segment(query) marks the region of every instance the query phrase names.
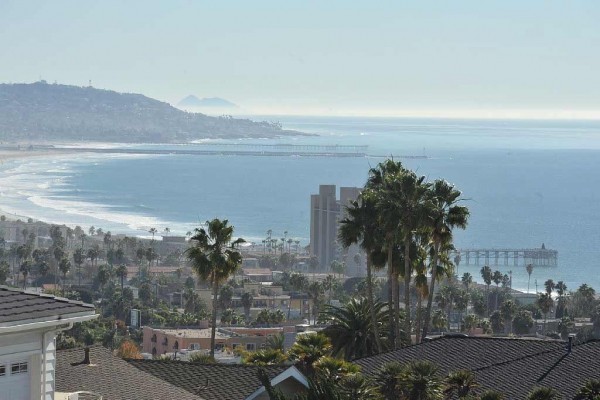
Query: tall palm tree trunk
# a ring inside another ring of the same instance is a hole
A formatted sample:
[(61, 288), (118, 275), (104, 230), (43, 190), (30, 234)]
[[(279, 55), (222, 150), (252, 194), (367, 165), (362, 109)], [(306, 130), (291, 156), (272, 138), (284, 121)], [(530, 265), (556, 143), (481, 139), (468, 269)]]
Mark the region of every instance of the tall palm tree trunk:
[(420, 291), (417, 292), (418, 297), (417, 305), (415, 329), (416, 337), (416, 343), (420, 343), (421, 341), (421, 333), (422, 311), (422, 303), (423, 297)]
[(215, 275), (213, 274), (213, 293), (212, 314), (211, 339), (210, 352), (210, 356), (214, 359), (215, 349), (216, 326), (217, 314), (217, 309), (218, 303), (217, 299), (218, 291), (218, 282)]
[(394, 285), (396, 289), (394, 299), (394, 312), (396, 324), (395, 327), (396, 327), (395, 336), (397, 344), (399, 344), (401, 336), (400, 315), (400, 275), (395, 270), (394, 275)]
[(404, 278), (405, 294), (404, 292), (405, 310), (405, 332), (410, 344), (412, 344), (411, 333), (411, 319), (410, 296), (410, 283), (411, 279), (410, 256), (410, 236), (406, 235), (404, 239), (404, 265), (405, 269), (404, 274), (405, 274)]
[(395, 277), (392, 264), (393, 258), (393, 243), (390, 239), (388, 242), (388, 255), (387, 259), (388, 269), (388, 293), (389, 297), (388, 306), (388, 310), (390, 315), (389, 336), (389, 341), (392, 349), (396, 349), (396, 325), (398, 324), (398, 320), (396, 319), (395, 306), (394, 307), (395, 301), (394, 300), (397, 294), (397, 282), (395, 282)]
[(421, 337), (423, 340), (427, 335), (429, 330), (429, 326), (431, 318), (432, 307), (435, 287), (435, 283), (437, 279), (437, 265), (439, 261), (439, 250), (440, 246), (436, 243), (434, 246), (434, 254), (432, 262), (431, 279), (429, 291), (428, 296), (428, 300), (425, 318), (424, 322), (423, 331)]
[(370, 318), (373, 331), (375, 337), (376, 347), (377, 352), (380, 353), (381, 351), (381, 344), (378, 325), (376, 318), (374, 307), (374, 300), (372, 280), (372, 273), (371, 266), (370, 257), (367, 253), (366, 269), (367, 275), (367, 291), (369, 306), (370, 314)]

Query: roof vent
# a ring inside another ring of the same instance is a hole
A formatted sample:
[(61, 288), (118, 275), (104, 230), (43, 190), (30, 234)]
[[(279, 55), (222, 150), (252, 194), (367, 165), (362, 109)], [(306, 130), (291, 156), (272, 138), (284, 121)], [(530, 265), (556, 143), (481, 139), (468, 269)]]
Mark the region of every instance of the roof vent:
[(84, 350), (84, 359), (82, 362), (82, 364), (90, 365), (90, 349), (89, 347), (85, 347)]

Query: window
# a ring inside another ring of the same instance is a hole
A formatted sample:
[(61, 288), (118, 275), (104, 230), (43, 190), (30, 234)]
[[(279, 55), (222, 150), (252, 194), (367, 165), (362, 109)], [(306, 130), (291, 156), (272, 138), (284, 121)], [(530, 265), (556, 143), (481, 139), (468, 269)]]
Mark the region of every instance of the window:
[(241, 344), (239, 343), (233, 343), (232, 345), (232, 349), (236, 349), (236, 348), (241, 346)]
[(198, 343), (191, 343), (189, 347), (190, 350), (200, 350), (200, 344)]
[(255, 349), (255, 343), (247, 343), (246, 346), (246, 350), (249, 351), (254, 351)]
[(6, 374), (6, 369), (5, 365), (0, 365), (0, 376), (5, 376)]
[(28, 366), (27, 362), (20, 362), (16, 363), (12, 363), (11, 366), (11, 375), (13, 375), (23, 373), (27, 373), (28, 367)]

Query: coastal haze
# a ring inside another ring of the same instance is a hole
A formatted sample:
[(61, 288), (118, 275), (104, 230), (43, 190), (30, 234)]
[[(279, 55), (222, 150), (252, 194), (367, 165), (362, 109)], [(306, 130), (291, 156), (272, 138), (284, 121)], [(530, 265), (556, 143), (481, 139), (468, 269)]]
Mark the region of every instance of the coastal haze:
[[(583, 282), (600, 285), (600, 280), (592, 273), (600, 252), (594, 245), (600, 240), (597, 226), (600, 221), (594, 208), (600, 189), (594, 184), (600, 164), (600, 123), (569, 121), (500, 121), (289, 117), (280, 119), (286, 128), (318, 134), (318, 137), (294, 137), (275, 139), (220, 140), (212, 143), (237, 144), (349, 145), (368, 146), (368, 157), (263, 156), (168, 154), (98, 154), (82, 151), (71, 154), (5, 162), (0, 183), (3, 189), (3, 209), (9, 213), (69, 225), (96, 226), (108, 230), (146, 237), (150, 228), (155, 227), (160, 232), (168, 226), (174, 234), (184, 234), (206, 220), (215, 217), (229, 218), (239, 235), (259, 244), (270, 228), (279, 237), (284, 231), (308, 246), (310, 221), (309, 198), (321, 184), (335, 184), (339, 186), (363, 186), (369, 168), (391, 155), (429, 179), (446, 178), (462, 190), (472, 216), (467, 230), (456, 232), (456, 248), (531, 248), (545, 246), (559, 251), (558, 268), (537, 268), (531, 278), (541, 283), (550, 277), (563, 280), (572, 288)], [(126, 147), (134, 153), (139, 150), (204, 150), (204, 145), (131, 144)], [(513, 287), (526, 289), (527, 277), (524, 267), (500, 267), (503, 272), (513, 271)], [(462, 265), (459, 269), (477, 276), (479, 267)], [(106, 144), (103, 148), (122, 147), (116, 144)], [(232, 146), (216, 147), (230, 152)], [(151, 182), (160, 182), (159, 190)]]

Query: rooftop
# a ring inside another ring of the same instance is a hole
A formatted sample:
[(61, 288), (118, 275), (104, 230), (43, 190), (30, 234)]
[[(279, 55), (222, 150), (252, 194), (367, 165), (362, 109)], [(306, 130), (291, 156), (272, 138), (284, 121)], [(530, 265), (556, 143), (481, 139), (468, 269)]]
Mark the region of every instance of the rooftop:
[(475, 372), (477, 384), (481, 385), (480, 391), (491, 389), (504, 393), (507, 399), (523, 399), (534, 386), (545, 386), (555, 388), (566, 398), (573, 398), (577, 389), (590, 379), (600, 379), (600, 341), (593, 341), (573, 346), (571, 353), (566, 352), (566, 342), (551, 340), (532, 340), (501, 338), (464, 337), (440, 337), (440, 338), (387, 353), (355, 360), (366, 374), (373, 374), (387, 362), (396, 361), (404, 363), (414, 360), (428, 360), (440, 367), (440, 374), (446, 375), (448, 372), (465, 369)]
[(90, 315), (94, 315), (95, 309), (93, 305), (83, 303), (83, 302), (70, 300), (49, 295), (42, 295), (16, 289), (0, 286), (0, 325), (10, 325), (14, 322), (28, 320), (60, 320), (66, 317), (73, 317)]
[[(208, 400), (216, 399), (223, 400), (238, 400), (245, 399), (262, 386), (258, 378), (258, 367), (253, 365), (219, 364), (199, 364), (180, 361), (148, 360), (127, 360), (131, 365), (172, 385), (186, 390)], [(263, 368), (271, 379), (285, 371), (290, 366), (264, 366)]]
[(163, 399), (196, 400), (203, 398), (146, 373), (127, 362), (113, 355), (111, 351), (101, 346), (91, 346), (90, 351), (90, 364), (83, 364), (84, 352), (81, 348), (77, 349), (61, 350), (56, 352), (56, 391), (70, 393), (78, 391), (88, 391), (101, 394), (105, 400), (148, 400)]

